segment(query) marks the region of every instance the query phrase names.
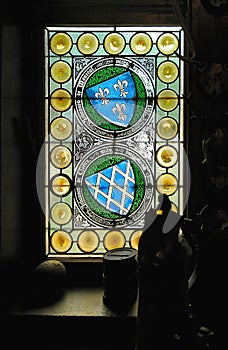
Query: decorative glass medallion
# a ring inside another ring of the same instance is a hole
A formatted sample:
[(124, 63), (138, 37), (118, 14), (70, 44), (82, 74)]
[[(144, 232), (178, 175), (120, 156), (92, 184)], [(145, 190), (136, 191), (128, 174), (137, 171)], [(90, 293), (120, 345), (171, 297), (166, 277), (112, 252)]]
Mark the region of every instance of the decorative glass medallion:
[(178, 103), (178, 97), (175, 91), (170, 89), (164, 89), (166, 90), (162, 90), (158, 95), (157, 100), (158, 105), (162, 110), (167, 111), (167, 112), (172, 111), (177, 107)]
[(130, 46), (133, 52), (138, 55), (142, 55), (146, 54), (151, 50), (152, 46), (152, 40), (150, 36), (146, 33), (136, 33), (136, 34), (132, 36), (130, 44)]
[(176, 164), (178, 156), (177, 151), (173, 146), (165, 145), (163, 145), (157, 150), (156, 157), (157, 162), (163, 167), (168, 168), (173, 166)]
[[(152, 118), (154, 103), (154, 92), (153, 79), (138, 62), (128, 58), (102, 58), (95, 61), (85, 67), (77, 77), (75, 84), (75, 104), (76, 114), (80, 114), (81, 121), (88, 130), (98, 136), (109, 138), (125, 138), (138, 131)], [(88, 68), (91, 73), (86, 80)]]
[[(92, 223), (101, 225), (105, 227), (116, 226), (123, 227), (138, 220), (142, 214), (151, 204), (153, 197), (154, 182), (152, 170), (145, 160), (134, 150), (130, 150), (123, 144), (118, 144), (106, 143), (105, 153), (102, 145), (88, 152), (84, 159), (86, 166), (82, 175), (81, 169), (79, 164), (75, 172), (75, 203), (81, 213)], [(146, 195), (147, 201), (144, 200)]]
[(96, 250), (99, 244), (99, 238), (96, 232), (90, 230), (86, 230), (82, 232), (81, 232), (79, 236), (78, 237), (78, 245), (81, 251), (86, 253), (90, 253)]
[(105, 37), (104, 42), (104, 47), (107, 53), (111, 54), (112, 55), (116, 55), (122, 52), (125, 46), (125, 40), (123, 36), (119, 33), (110, 33)]
[(131, 248), (133, 248), (137, 250), (138, 248), (139, 240), (141, 236), (143, 231), (141, 230), (138, 230), (134, 231), (130, 237), (130, 244)]
[(57, 55), (63, 55), (70, 51), (70, 50), (72, 46), (72, 40), (70, 35), (65, 32), (57, 32), (51, 37), (50, 42), (50, 49)]
[(65, 168), (71, 163), (72, 157), (70, 150), (67, 147), (63, 146), (57, 146), (53, 148), (51, 152), (51, 161), (53, 165), (57, 168)]
[(177, 134), (178, 132), (178, 125), (176, 120), (175, 120), (171, 117), (164, 117), (160, 119), (157, 124), (157, 132), (158, 134), (162, 139), (169, 140), (173, 139)]
[(160, 175), (157, 180), (157, 189), (161, 194), (165, 194), (169, 196), (175, 193), (176, 190), (178, 185), (176, 177), (172, 174), (167, 173)]
[(71, 220), (72, 216), (71, 207), (67, 204), (63, 202), (56, 202), (51, 209), (51, 217), (53, 221), (60, 225), (64, 225), (68, 223)]
[(57, 111), (61, 111), (59, 112), (65, 111), (70, 108), (72, 101), (72, 99), (70, 93), (65, 89), (58, 89), (54, 91), (53, 92), (51, 96), (51, 102), (50, 100), (51, 106)]
[(63, 61), (59, 60), (61, 61), (57, 61), (52, 65), (51, 70), (51, 75), (52, 79), (58, 83), (64, 83), (70, 79), (71, 75), (71, 68), (69, 64), (67, 62)]
[(94, 53), (95, 53), (98, 48), (99, 42), (97, 38), (94, 34), (90, 33), (83, 33), (78, 39), (77, 43), (78, 47), (78, 49), (82, 54), (86, 55), (90, 55)]
[(160, 52), (164, 54), (165, 55), (170, 55), (172, 54), (178, 49), (179, 43), (177, 36), (173, 33), (163, 33), (159, 38), (157, 42), (157, 46)]
[(54, 176), (51, 180), (51, 189), (55, 195), (60, 196), (66, 196), (69, 192), (71, 188), (71, 185), (70, 180), (67, 176), (63, 175), (56, 175), (58, 176)]
[(50, 125), (50, 132), (53, 137), (57, 140), (63, 140), (68, 139), (72, 132), (72, 124), (69, 120), (69, 119), (61, 117), (58, 117), (52, 121)]
[(70, 248), (72, 244), (72, 239), (68, 232), (67, 232), (64, 230), (60, 230), (54, 232), (51, 237), (51, 245), (54, 250), (55, 251), (59, 253), (66, 253)]
[(124, 234), (120, 231), (115, 230), (107, 232), (104, 238), (104, 248), (108, 251), (112, 249), (122, 248), (125, 246), (126, 240)]
[(157, 70), (157, 73), (160, 80), (165, 83), (171, 83), (175, 81), (178, 76), (178, 69), (177, 65), (173, 62), (169, 60), (162, 62), (159, 66)]

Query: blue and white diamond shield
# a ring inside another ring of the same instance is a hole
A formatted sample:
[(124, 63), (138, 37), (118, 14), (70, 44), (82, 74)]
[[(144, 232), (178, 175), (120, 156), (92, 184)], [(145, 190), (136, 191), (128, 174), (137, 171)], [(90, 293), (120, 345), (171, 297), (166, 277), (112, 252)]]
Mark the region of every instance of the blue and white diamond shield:
[(131, 72), (127, 71), (119, 75), (86, 89), (86, 94), (95, 110), (104, 118), (115, 125), (119, 125), (123, 127), (127, 127), (130, 123), (134, 114), (136, 103), (136, 89), (134, 81), (132, 77)]
[(134, 199), (135, 191), (135, 180), (134, 173), (129, 160), (125, 160), (96, 173), (85, 178), (86, 184), (90, 192), (96, 201), (108, 210), (116, 213), (122, 215), (127, 215), (132, 205)]

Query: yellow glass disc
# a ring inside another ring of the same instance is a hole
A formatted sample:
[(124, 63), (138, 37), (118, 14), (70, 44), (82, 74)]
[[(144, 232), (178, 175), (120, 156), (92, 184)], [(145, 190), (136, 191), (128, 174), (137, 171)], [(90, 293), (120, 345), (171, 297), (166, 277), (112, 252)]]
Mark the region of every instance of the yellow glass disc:
[(171, 83), (176, 80), (176, 79), (178, 76), (178, 68), (176, 64), (171, 61), (165, 61), (160, 64), (158, 68), (158, 76), (160, 80), (166, 83)]
[(71, 186), (69, 181), (65, 176), (59, 175), (60, 176), (56, 176), (52, 181), (52, 188), (53, 192), (57, 195), (62, 196), (66, 195), (69, 191)]
[(56, 61), (51, 67), (51, 75), (52, 79), (59, 83), (63, 83), (67, 81), (68, 81), (71, 76), (71, 68), (69, 64), (67, 62), (63, 61)]
[(92, 54), (97, 51), (99, 43), (98, 39), (94, 34), (90, 33), (83, 33), (78, 39), (77, 46), (78, 44), (78, 50), (82, 53), (86, 55)]
[(104, 47), (106, 51), (107, 52), (113, 55), (118, 54), (123, 51), (123, 50), (125, 46), (125, 40), (123, 36), (121, 34), (117, 33), (111, 33), (107, 35), (104, 41)]
[(130, 244), (132, 248), (137, 250), (138, 248), (139, 240), (141, 236), (143, 231), (141, 230), (136, 230), (138, 231), (134, 231), (131, 236), (130, 239)]
[(71, 95), (67, 90), (63, 89), (58, 89), (54, 91), (51, 96), (51, 100), (50, 102), (53, 108), (58, 111), (66, 111), (70, 107), (72, 103), (72, 99)]
[(60, 225), (63, 225), (69, 222), (72, 216), (72, 214), (70, 206), (68, 204), (61, 202), (59, 203), (57, 203), (52, 207), (51, 212), (51, 216), (54, 222), (55, 222)]
[(160, 147), (157, 152), (156, 157), (157, 162), (163, 167), (171, 167), (176, 164), (177, 160), (177, 152), (175, 148), (171, 146), (166, 145), (161, 147)]
[(175, 176), (171, 174), (163, 174), (159, 176), (157, 180), (157, 190), (162, 194), (171, 195), (176, 191), (177, 187), (177, 180)]
[(93, 251), (96, 250), (99, 244), (99, 240), (98, 236), (95, 232), (90, 230), (86, 230), (81, 233), (78, 238), (78, 245), (81, 250), (88, 253)]
[(70, 50), (72, 46), (72, 40), (70, 36), (68, 34), (64, 33), (57, 33), (52, 36), (50, 43), (51, 50), (56, 54), (59, 55), (63, 55), (70, 51)]
[(59, 230), (54, 232), (51, 237), (51, 244), (53, 248), (56, 252), (60, 252), (62, 253), (68, 251), (71, 247), (72, 243), (72, 239), (70, 235), (70, 234), (63, 230)]
[(172, 202), (171, 203), (171, 211), (176, 212), (174, 213), (178, 213), (178, 209), (176, 205)]
[(158, 96), (157, 101), (160, 108), (165, 111), (171, 111), (175, 109), (178, 104), (178, 97), (174, 90), (166, 89), (162, 91), (158, 94)]
[(176, 121), (172, 118), (168, 117), (163, 117), (165, 118), (160, 119), (157, 125), (157, 129), (158, 135), (162, 138), (167, 140), (171, 139), (175, 137), (178, 131), (178, 125)]
[(53, 137), (59, 140), (63, 140), (68, 138), (71, 135), (72, 131), (72, 125), (70, 121), (66, 118), (62, 117), (57, 117), (59, 118), (54, 119), (51, 124), (51, 133)]
[(112, 250), (110, 249), (120, 248), (124, 247), (125, 243), (125, 237), (123, 233), (119, 231), (111, 231), (107, 233), (104, 238), (104, 246), (106, 250)]
[(169, 33), (164, 33), (159, 37), (157, 42), (157, 46), (160, 52), (166, 55), (170, 55), (175, 52), (178, 48), (179, 44), (178, 39), (175, 34)]
[(152, 40), (150, 36), (148, 34), (144, 33), (138, 33), (134, 35), (131, 40), (130, 43), (131, 50), (135, 53), (139, 55), (143, 55), (147, 53), (151, 50), (152, 46)]
[(67, 147), (63, 146), (57, 146), (53, 148), (51, 152), (51, 161), (54, 166), (58, 168), (65, 168), (71, 163), (72, 157), (70, 150)]

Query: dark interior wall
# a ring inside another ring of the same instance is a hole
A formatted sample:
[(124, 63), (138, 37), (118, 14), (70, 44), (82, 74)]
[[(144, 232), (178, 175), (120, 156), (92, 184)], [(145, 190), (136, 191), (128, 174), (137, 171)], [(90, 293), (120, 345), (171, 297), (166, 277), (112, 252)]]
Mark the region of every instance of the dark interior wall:
[(31, 243), (33, 259), (36, 259), (36, 248), (40, 242), (37, 234), (40, 226), (40, 214), (38, 210), (38, 205), (35, 181), (35, 168), (41, 135), (40, 134), (39, 89), (36, 78), (38, 74), (39, 65), (37, 65), (38, 58), (33, 50), (32, 32), (35, 36), (36, 34), (32, 27), (31, 30), (26, 26), (13, 22), (3, 24), (2, 29), (1, 84), (1, 254), (2, 260), (15, 261), (26, 260), (31, 258), (31, 252), (28, 248)]
[[(225, 152), (227, 145), (228, 105), (227, 101), (228, 81), (227, 65), (228, 61), (228, 54), (224, 44), (224, 39), (228, 33), (227, 19), (228, 21), (227, 4), (223, 11), (218, 9), (220, 7), (206, 6), (203, 3), (214, 3), (209, 1), (195, 1), (192, 2), (192, 18), (191, 25), (195, 57), (189, 67), (190, 71), (189, 78), (190, 87), (189, 106), (189, 148), (188, 155), (191, 162), (191, 168), (192, 180), (191, 185), (192, 193), (190, 205), (193, 213), (198, 212), (206, 205), (213, 203), (227, 210), (226, 198), (227, 196), (227, 158)], [(203, 151), (203, 143), (214, 135), (216, 129), (222, 129), (224, 133), (219, 140), (212, 140), (211, 145), (211, 152), (206, 155)]]
[(189, 203), (192, 213), (197, 215), (201, 226), (198, 235), (198, 242), (199, 246), (197, 280), (191, 291), (191, 296), (194, 310), (201, 316), (205, 323), (216, 329), (221, 338), (225, 339), (226, 330), (222, 320), (228, 310), (227, 297), (227, 290), (225, 279), (227, 272), (228, 214), (228, 203), (227, 199), (228, 189), (228, 159), (227, 155), (228, 143), (228, 102), (227, 98), (228, 88), (228, 53), (226, 49), (224, 40), (228, 33), (228, 7), (227, 2), (205, 1), (196, 1), (192, 1), (192, 36), (196, 55), (194, 59), (195, 63), (190, 65), (190, 77), (191, 94), (189, 98), (189, 157), (191, 165), (191, 194)]
[[(1, 148), (2, 152), (1, 161), (1, 215), (1, 254), (13, 258), (19, 251), (19, 236), (14, 233), (18, 231), (18, 222), (20, 222), (19, 210), (20, 206), (20, 199), (22, 195), (22, 188), (20, 168), (20, 157), (19, 148), (20, 138), (14, 134), (16, 131), (14, 126), (20, 124), (22, 88), (21, 63), (17, 57), (21, 55), (20, 37), (18, 30), (15, 26), (2, 27), (2, 61), (1, 80), (2, 84), (1, 95)], [(13, 242), (12, 246), (8, 242)], [(9, 44), (13, 42), (13, 46)], [(10, 62), (10, 64), (3, 63)]]

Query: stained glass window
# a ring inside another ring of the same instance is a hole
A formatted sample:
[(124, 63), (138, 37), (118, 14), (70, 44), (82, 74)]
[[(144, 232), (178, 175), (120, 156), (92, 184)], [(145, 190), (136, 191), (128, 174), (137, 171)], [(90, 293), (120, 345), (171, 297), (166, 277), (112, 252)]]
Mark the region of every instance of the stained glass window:
[(44, 193), (43, 207), (45, 215), (45, 248), (47, 257), (70, 258), (100, 258), (111, 249), (122, 247), (131, 247), (137, 249), (138, 240), (142, 232), (146, 212), (151, 208), (156, 208), (159, 193), (167, 193), (172, 203), (172, 210), (182, 214), (184, 209), (184, 186), (183, 171), (185, 154), (183, 146), (184, 124), (184, 99), (184, 72), (183, 62), (180, 58), (184, 51), (184, 34), (181, 27), (105, 27), (45, 27), (45, 140), (42, 150), (42, 160), (45, 164), (45, 179), (43, 188), (38, 190)]

